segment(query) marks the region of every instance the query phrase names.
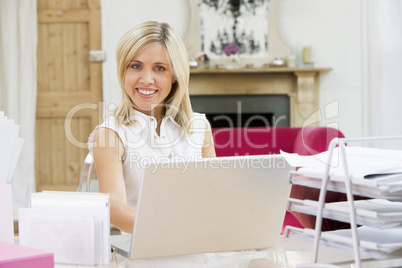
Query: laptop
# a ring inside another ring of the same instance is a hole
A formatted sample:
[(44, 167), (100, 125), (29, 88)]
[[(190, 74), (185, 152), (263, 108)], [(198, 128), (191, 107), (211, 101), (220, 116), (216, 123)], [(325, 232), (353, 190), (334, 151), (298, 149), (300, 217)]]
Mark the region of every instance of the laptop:
[(270, 248), (276, 246), (281, 230), (291, 186), (288, 179), (288, 175), (291, 168), (281, 155), (262, 155), (258, 156), (242, 156), (207, 158), (200, 161), (186, 162), (154, 163), (148, 166), (145, 170), (140, 192), (132, 235), (111, 236), (112, 248), (118, 253), (130, 259), (143, 259), (205, 253), (221, 252)]

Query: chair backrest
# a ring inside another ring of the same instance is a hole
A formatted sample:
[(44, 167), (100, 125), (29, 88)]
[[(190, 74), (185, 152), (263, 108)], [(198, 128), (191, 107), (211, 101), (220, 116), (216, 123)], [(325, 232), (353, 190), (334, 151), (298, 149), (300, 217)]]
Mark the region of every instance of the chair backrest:
[(96, 181), (97, 183), (97, 176), (96, 169), (94, 165), (94, 162), (92, 154), (88, 153), (85, 159), (81, 169), (79, 184), (77, 191), (83, 192), (98, 191), (99, 191), (97, 186), (94, 182)]
[(333, 128), (317, 126), (315, 127), (307, 127), (303, 128), (297, 127), (266, 127), (244, 128), (218, 128), (212, 129), (215, 144), (216, 156), (223, 156), (248, 155), (273, 154), (278, 154), (281, 150), (290, 153), (297, 153), (303, 155), (311, 155), (326, 151), (331, 140), (336, 137), (345, 137), (339, 130)]
[(250, 128), (216, 128), (212, 129), (214, 139), (216, 154), (218, 156), (252, 155), (271, 154), (278, 154), (282, 150), (290, 153), (293, 150), (295, 138), (299, 132), (301, 128), (281, 127), (252, 127)]

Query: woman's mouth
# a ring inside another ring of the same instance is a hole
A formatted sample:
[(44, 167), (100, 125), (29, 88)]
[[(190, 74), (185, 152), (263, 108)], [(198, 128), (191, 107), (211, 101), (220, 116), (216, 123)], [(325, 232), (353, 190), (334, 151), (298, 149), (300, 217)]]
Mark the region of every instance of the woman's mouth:
[(137, 90), (140, 94), (141, 96), (146, 97), (151, 97), (159, 90), (153, 89), (149, 89), (137, 88)]

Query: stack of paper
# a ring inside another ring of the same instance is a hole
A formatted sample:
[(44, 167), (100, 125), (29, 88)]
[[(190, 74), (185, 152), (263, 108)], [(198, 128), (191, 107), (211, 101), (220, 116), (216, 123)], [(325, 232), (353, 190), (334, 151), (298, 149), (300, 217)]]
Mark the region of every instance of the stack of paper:
[[(367, 225), (382, 229), (389, 228), (402, 227), (402, 202), (394, 202), (382, 199), (371, 199), (367, 200), (362, 200), (354, 201), (354, 205), (356, 216), (356, 221), (358, 225)], [(340, 202), (326, 203), (323, 212), (323, 218), (327, 218), (344, 222), (350, 222), (350, 217), (349, 213), (350, 211), (349, 204), (346, 202)], [(316, 216), (317, 214), (319, 202), (311, 200), (301, 200), (289, 198), (288, 203), (288, 210)]]
[[(362, 226), (357, 229), (359, 240), (359, 245), (360, 251), (364, 257), (369, 257), (377, 259), (388, 258), (398, 258), (402, 256), (402, 228), (379, 229), (366, 226)], [(334, 231), (322, 232), (320, 242), (327, 246), (334, 247), (351, 251), (353, 250), (353, 241), (351, 231), (350, 229), (343, 229)], [(287, 236), (313, 242), (315, 234), (315, 230), (311, 229), (302, 229), (290, 226), (287, 226), (285, 232)]]
[[(355, 195), (359, 195), (368, 197), (373, 198), (385, 198), (390, 200), (401, 201), (402, 199), (402, 182), (399, 182), (399, 185), (393, 185), (389, 182), (383, 181), (388, 179), (392, 180), (392, 177), (397, 177), (398, 180), (402, 178), (401, 175), (395, 174), (397, 175), (383, 175), (384, 178), (378, 177), (375, 179), (352, 179), (352, 193)], [(322, 179), (321, 177), (313, 178), (315, 177), (308, 177), (306, 173), (294, 172), (291, 180), (292, 184), (304, 186), (321, 189)], [(336, 177), (332, 177), (328, 182), (327, 190), (339, 192), (346, 193), (345, 180), (339, 180), (341, 179)], [(394, 181), (397, 183), (399, 181)]]
[(12, 189), (11, 185), (13, 173), (17, 164), (18, 160), (24, 141), (23, 139), (18, 137), (19, 133), (19, 126), (15, 124), (13, 120), (9, 120), (0, 110), (0, 205), (0, 241), (14, 243), (13, 209), (12, 202)]
[(12, 180), (12, 176), (16, 166), (24, 141), (24, 139), (18, 137), (19, 133), (19, 126), (13, 122), (14, 120), (7, 119), (3, 112), (0, 111), (0, 167), (0, 179), (10, 184)]
[(19, 226), (20, 244), (47, 251), (53, 252), (56, 263), (88, 265), (109, 265), (111, 255), (110, 248), (110, 236), (109, 195), (101, 193), (65, 192), (51, 192), (33, 193), (31, 197), (31, 208), (21, 208), (19, 211)]
[(2, 241), (10, 243), (14, 243), (14, 233), (13, 214), (12, 191), (11, 183), (10, 185), (0, 179), (0, 241)]
[[(346, 147), (346, 160), (349, 177), (352, 183), (352, 189), (354, 194), (362, 195), (374, 198), (378, 197), (396, 200), (402, 200), (402, 151), (398, 150), (389, 150), (372, 148), (352, 147)], [(328, 190), (341, 192), (345, 192), (345, 170), (339, 148), (335, 148), (333, 152), (331, 164), (327, 163), (329, 151), (320, 154), (309, 156), (303, 156), (281, 152), (290, 165), (296, 167), (301, 167), (293, 174), (298, 176), (293, 176), (292, 183), (315, 188), (320, 188), (322, 180), (326, 175), (325, 173), (326, 169), (329, 165), (329, 175)]]

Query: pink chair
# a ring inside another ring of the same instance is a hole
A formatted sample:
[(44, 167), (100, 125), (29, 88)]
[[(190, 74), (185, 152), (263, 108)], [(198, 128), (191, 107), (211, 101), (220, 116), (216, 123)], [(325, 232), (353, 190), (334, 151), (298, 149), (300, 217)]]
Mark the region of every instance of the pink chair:
[[(281, 150), (290, 153), (297, 153), (301, 155), (313, 155), (327, 150), (331, 140), (336, 137), (345, 137), (342, 133), (336, 129), (325, 127), (310, 127), (302, 128), (280, 127), (256, 127), (254, 128), (220, 128), (212, 129), (217, 156), (231, 156), (250, 155), (273, 154), (279, 154)], [(298, 213), (286, 213), (282, 231), (286, 225), (298, 227), (310, 227), (311, 223), (315, 223), (315, 217)], [(303, 188), (292, 186), (291, 197), (306, 199), (311, 199), (319, 192), (315, 189)], [(332, 198), (339, 198), (337, 196)]]

